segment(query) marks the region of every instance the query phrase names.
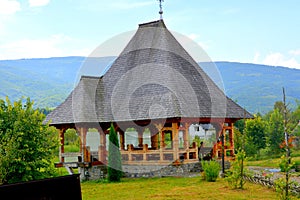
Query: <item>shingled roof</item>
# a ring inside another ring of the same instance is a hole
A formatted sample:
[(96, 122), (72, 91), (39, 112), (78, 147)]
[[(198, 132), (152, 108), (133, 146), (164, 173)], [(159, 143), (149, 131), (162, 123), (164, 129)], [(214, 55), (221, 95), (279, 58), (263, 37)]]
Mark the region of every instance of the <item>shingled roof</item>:
[(231, 118), (235, 119), (248, 118), (252, 118), (251, 114), (247, 112), (224, 94), (185, 50), (168, 30), (162, 20), (141, 24), (140, 23), (139, 28), (131, 40), (103, 77), (93, 77), (83, 76), (77, 86), (64, 102), (48, 115), (46, 121), (51, 120), (51, 124), (63, 124), (85, 122), (109, 122), (145, 120), (147, 119), (184, 118)]

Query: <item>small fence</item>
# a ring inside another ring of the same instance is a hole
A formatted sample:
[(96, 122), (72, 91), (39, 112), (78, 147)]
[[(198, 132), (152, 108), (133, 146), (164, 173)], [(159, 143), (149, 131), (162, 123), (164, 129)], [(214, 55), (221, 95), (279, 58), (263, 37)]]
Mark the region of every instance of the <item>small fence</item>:
[[(244, 179), (248, 181), (253, 183), (258, 184), (272, 188), (275, 188), (275, 180), (277, 179), (271, 176), (267, 176), (260, 174), (255, 174), (251, 176), (251, 175), (244, 176)], [(300, 197), (300, 185), (298, 184), (291, 184), (290, 187), (290, 192), (294, 195)]]

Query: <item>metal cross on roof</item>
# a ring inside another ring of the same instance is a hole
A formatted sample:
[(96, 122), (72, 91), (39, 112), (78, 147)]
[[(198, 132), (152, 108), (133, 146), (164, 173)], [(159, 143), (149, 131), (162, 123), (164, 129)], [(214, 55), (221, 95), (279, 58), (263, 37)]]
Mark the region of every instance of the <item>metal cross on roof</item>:
[(164, 2), (164, 0), (158, 0), (159, 2), (160, 11), (159, 12), (161, 21), (163, 19), (162, 15), (163, 13), (162, 6), (162, 2)]

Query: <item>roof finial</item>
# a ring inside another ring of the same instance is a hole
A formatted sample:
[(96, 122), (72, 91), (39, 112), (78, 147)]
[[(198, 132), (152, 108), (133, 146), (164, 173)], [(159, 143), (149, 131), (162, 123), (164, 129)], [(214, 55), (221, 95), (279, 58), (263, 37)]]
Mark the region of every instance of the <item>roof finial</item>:
[(162, 6), (162, 2), (164, 2), (164, 0), (158, 0), (159, 2), (160, 11), (159, 12), (161, 21), (163, 19), (162, 15), (163, 13)]

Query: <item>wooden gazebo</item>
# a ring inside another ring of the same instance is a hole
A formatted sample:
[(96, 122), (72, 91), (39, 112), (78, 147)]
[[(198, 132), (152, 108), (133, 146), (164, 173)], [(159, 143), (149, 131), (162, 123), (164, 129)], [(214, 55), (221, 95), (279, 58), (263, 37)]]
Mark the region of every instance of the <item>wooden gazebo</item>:
[[(191, 124), (212, 124), (216, 130), (216, 140), (223, 134), (229, 143), (226, 149), (228, 157), (234, 155), (234, 139), (233, 122), (243, 118), (252, 118), (251, 114), (246, 111), (225, 95), (185, 50), (168, 30), (162, 20), (141, 24), (137, 31), (123, 51), (104, 75), (100, 77), (82, 76), (77, 86), (62, 104), (49, 114), (46, 119), (53, 126), (59, 129), (62, 143), (60, 150), (60, 164), (65, 163), (64, 142), (64, 133), (69, 128), (75, 128), (78, 132), (81, 139), (81, 161), (96, 165), (107, 164), (107, 157), (106, 136), (111, 123), (113, 123), (119, 135), (123, 165), (164, 165), (175, 162), (188, 163), (198, 162), (198, 148), (196, 143), (191, 143), (189, 137), (189, 128)], [(98, 130), (100, 138), (97, 154), (91, 152), (86, 144), (86, 138), (89, 127)], [(138, 141), (136, 145), (128, 143), (126, 133), (127, 128), (133, 128), (137, 133)], [(217, 141), (211, 150), (213, 157), (221, 157), (221, 147)], [(146, 143), (143, 135), (146, 129), (151, 133), (147, 136), (150, 142)], [(171, 143), (166, 144), (166, 136), (171, 139)]]

